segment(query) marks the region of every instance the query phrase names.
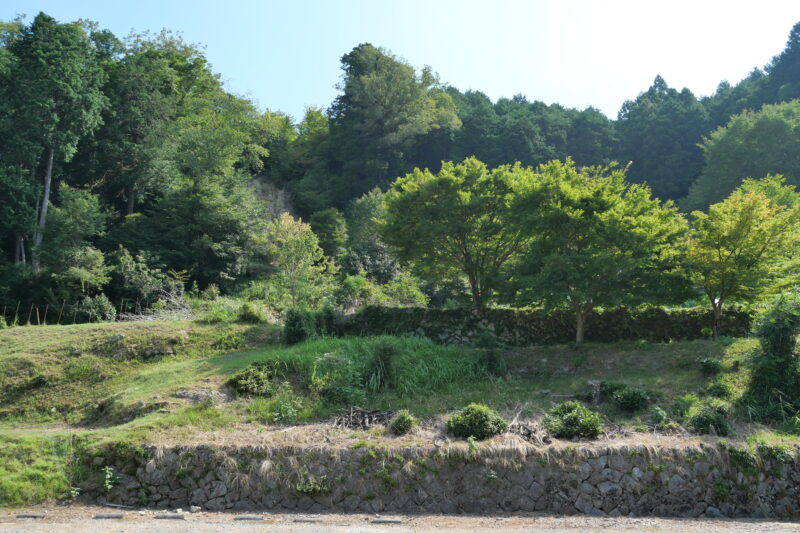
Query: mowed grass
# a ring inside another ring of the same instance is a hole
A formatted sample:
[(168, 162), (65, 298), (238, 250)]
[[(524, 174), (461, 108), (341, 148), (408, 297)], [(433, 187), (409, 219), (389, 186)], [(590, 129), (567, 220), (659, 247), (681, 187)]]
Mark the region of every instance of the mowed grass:
[(170, 392), (170, 388), (214, 373), (219, 364), (206, 368), (204, 362), (240, 348), (264, 344), (277, 327), (266, 325), (252, 326), (237, 324), (204, 325), (189, 321), (173, 321), (91, 324), (64, 326), (27, 326), (0, 330), (0, 425), (33, 423), (76, 424), (90, 417), (99, 403), (112, 399), (123, 404), (147, 400), (154, 395)]

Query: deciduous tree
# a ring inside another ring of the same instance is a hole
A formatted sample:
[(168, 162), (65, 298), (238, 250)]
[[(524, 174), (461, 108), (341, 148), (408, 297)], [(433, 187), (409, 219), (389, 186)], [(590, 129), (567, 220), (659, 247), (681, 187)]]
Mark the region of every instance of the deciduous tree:
[(583, 342), (587, 318), (595, 307), (663, 301), (681, 293), (685, 286), (678, 272), (679, 245), (685, 235), (687, 223), (671, 202), (664, 204), (652, 197), (649, 187), (625, 182), (625, 169), (610, 167), (585, 167), (579, 170), (570, 159), (563, 163), (555, 160), (540, 167), (536, 178), (515, 204), (515, 224), (534, 238), (510, 270), (509, 282), (517, 304), (543, 304), (548, 308), (566, 307), (574, 310), (576, 322), (576, 343)]

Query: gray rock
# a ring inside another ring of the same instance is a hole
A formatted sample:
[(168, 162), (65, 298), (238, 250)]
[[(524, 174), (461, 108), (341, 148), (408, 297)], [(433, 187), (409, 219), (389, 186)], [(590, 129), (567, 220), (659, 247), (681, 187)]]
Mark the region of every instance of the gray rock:
[(190, 507), (189, 505), (189, 512), (192, 513), (196, 513), (201, 511), (203, 509), (200, 507), (195, 505), (191, 505)]
[(575, 503), (574, 506), (578, 511), (585, 514), (589, 514), (592, 510), (594, 508), (591, 497), (586, 494), (581, 493)]
[(610, 493), (614, 493), (619, 492), (620, 488), (619, 484), (607, 481), (604, 481), (597, 486), (601, 495), (606, 496)]
[(225, 509), (225, 501), (223, 497), (220, 497), (207, 501), (204, 506), (207, 510), (212, 511), (220, 511)]
[(706, 508), (705, 512), (705, 516), (711, 518), (719, 518), (723, 516), (721, 511), (718, 508), (710, 506)]

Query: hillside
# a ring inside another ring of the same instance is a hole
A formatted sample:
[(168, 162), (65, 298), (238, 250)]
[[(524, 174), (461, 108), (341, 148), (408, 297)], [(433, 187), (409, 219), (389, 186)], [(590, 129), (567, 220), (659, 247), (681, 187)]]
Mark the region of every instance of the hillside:
[[(426, 339), (391, 337), (313, 339), (290, 348), (274, 343), (276, 326), (227, 323), (211, 325), (188, 321), (63, 326), (19, 327), (0, 331), (0, 363), (3, 395), (0, 404), (0, 438), (3, 442), (5, 471), (0, 482), (0, 500), (7, 505), (65, 495), (64, 482), (77, 441), (84, 450), (105, 442), (166, 445), (211, 443), (312, 445), (322, 442), (338, 448), (362, 445), (425, 446), (445, 437), (443, 416), (471, 402), (485, 402), (509, 419), (538, 429), (543, 413), (554, 404), (577, 396), (587, 401), (587, 382), (622, 383), (648, 392), (650, 405), (630, 413), (607, 399), (596, 407), (604, 413), (605, 433), (600, 442), (609, 439), (636, 442), (694, 442), (679, 425), (659, 429), (652, 424), (652, 406), (658, 405), (678, 420), (676, 410), (686, 393), (723, 396), (734, 402), (748, 378), (743, 361), (758, 348), (754, 339), (729, 339), (658, 344), (634, 342), (488, 350), (436, 345)], [(421, 426), (402, 438), (390, 435), (381, 425), (365, 430), (332, 427), (330, 420), (350, 403), (391, 412), (406, 408), (422, 419)], [(256, 362), (283, 369), (271, 394), (264, 398), (239, 395), (226, 384), (235, 373)], [(347, 376), (367, 376), (376, 353), (388, 353), (392, 361), (391, 379), (375, 389), (360, 378), (346, 385)], [(731, 439), (752, 442), (756, 439), (791, 442), (790, 438), (738, 421)], [(704, 375), (701, 359), (721, 361), (720, 375)]]

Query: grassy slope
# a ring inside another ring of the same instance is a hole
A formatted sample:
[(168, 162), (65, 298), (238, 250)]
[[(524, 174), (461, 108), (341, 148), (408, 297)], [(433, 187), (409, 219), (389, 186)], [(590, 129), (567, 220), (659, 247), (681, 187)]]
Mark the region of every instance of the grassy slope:
[[(658, 404), (668, 409), (676, 398), (691, 391), (702, 394), (714, 379), (728, 382), (736, 394), (748, 380), (742, 361), (758, 347), (753, 339), (652, 344), (637, 342), (525, 348), (503, 352), (511, 372), (501, 379), (475, 369), (481, 352), (467, 348), (438, 346), (424, 340), (404, 338), (320, 339), (289, 348), (269, 344), (276, 327), (233, 324), (206, 325), (182, 321), (160, 322), (65, 326), (22, 327), (0, 331), (0, 430), (1, 466), (0, 503), (12, 504), (65, 495), (69, 488), (65, 456), (72, 434), (90, 434), (92, 439), (143, 442), (168, 431), (173, 436), (234, 427), (263, 427), (282, 407), (271, 400), (242, 398), (216, 407), (174, 399), (173, 392), (185, 389), (219, 389), (233, 373), (255, 361), (281, 360), (292, 385), (291, 399), (298, 402), (295, 417), (301, 421), (325, 419), (338, 408), (308, 390), (316, 360), (327, 354), (355, 361), (358, 372), (364, 371), (379, 343), (396, 346), (395, 380), (390, 390), (367, 395), (364, 406), (391, 410), (406, 408), (423, 417), (445, 413), (473, 401), (488, 403), (509, 416), (537, 417), (552, 404), (584, 390), (588, 380), (620, 381), (652, 390)], [(704, 357), (723, 358), (722, 377), (703, 378), (695, 361)], [(605, 407), (610, 421), (637, 424), (645, 420), (647, 414), (629, 415)], [(98, 414), (97, 405), (113, 397), (112, 407)], [(147, 405), (160, 404), (162, 408), (148, 412)], [(774, 434), (761, 434), (759, 438), (774, 439)]]

